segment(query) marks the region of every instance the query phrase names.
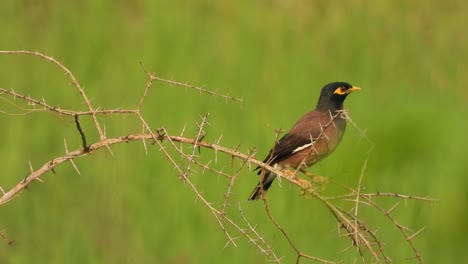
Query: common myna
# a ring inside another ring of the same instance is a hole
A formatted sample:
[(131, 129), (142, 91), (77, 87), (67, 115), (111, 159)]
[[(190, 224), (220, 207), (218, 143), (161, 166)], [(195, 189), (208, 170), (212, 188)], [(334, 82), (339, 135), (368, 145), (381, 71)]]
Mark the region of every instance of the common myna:
[[(343, 108), (343, 103), (347, 96), (352, 92), (361, 90), (360, 88), (344, 82), (334, 82), (328, 84), (323, 87), (315, 109), (305, 115), (295, 123), (291, 130), (280, 139), (276, 143), (269, 153), (264, 162), (279, 170), (283, 170), (291, 168), (304, 172), (307, 167), (313, 165), (327, 156), (335, 149), (342, 139), (346, 125), (346, 118), (342, 112)], [(250, 196), (248, 200), (255, 200), (260, 198), (262, 194), (268, 190), (277, 175), (265, 169), (261, 169), (258, 173), (262, 178)]]

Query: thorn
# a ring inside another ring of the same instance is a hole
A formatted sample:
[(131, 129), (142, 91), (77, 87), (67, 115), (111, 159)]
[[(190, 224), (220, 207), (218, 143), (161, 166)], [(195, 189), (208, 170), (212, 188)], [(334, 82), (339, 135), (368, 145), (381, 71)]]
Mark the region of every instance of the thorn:
[[(199, 142), (203, 140), (205, 138), (206, 134), (207, 133), (203, 133), (198, 139), (197, 137), (197, 142)], [(201, 154), (201, 147), (197, 144), (199, 146), (197, 146), (199, 154)]]
[(31, 161), (29, 159), (29, 163), (30, 171), (32, 174), (34, 171), (32, 167)]
[(224, 246), (223, 248), (227, 248), (227, 247), (231, 242), (229, 239)]
[(420, 264), (421, 263), (422, 263), (421, 259), (421, 255), (420, 257), (419, 252), (416, 252), (415, 256), (406, 258), (409, 260), (411, 260), (418, 259)]
[(187, 123), (185, 123), (181, 131), (180, 136), (183, 137), (186, 129)]
[[(109, 145), (106, 145), (106, 148), (109, 152), (114, 159), (115, 157), (115, 156), (111, 149)], [(88, 150), (89, 152), (89, 147)]]
[(218, 139), (215, 140), (215, 144), (218, 145), (219, 145), (221, 140), (223, 136), (222, 134), (221, 134)]
[(401, 203), (399, 202), (398, 202), (389, 209), (384, 213), (387, 215), (388, 215)]
[(78, 175), (82, 175), (81, 174), (76, 165), (74, 161), (72, 160), (74, 159), (69, 159), (70, 162), (78, 174)]
[(34, 180), (36, 180), (42, 183), (44, 183), (44, 181), (43, 180), (39, 178), (35, 178)]
[(64, 145), (67, 156), (69, 152), (68, 149), (65, 137), (64, 140)]
[(395, 222), (395, 225), (399, 227), (400, 228), (405, 229), (405, 230), (413, 232), (411, 229), (397, 222)]
[(422, 228), (418, 231), (414, 233), (414, 234), (408, 237), (407, 238), (408, 241), (411, 240), (418, 235), (423, 231), (425, 230), (425, 227)]
[(230, 237), (230, 238), (224, 247), (225, 249), (231, 242), (233, 245), (233, 246), (237, 247), (236, 243), (233, 241), (238, 238), (234, 237)]
[(146, 141), (145, 139), (142, 139), (142, 141), (144, 148), (146, 156), (148, 156), (148, 153)]
[(26, 183), (28, 176), (29, 175), (26, 175), (23, 180), (23, 181), (21, 182)]
[(379, 232), (380, 228), (376, 228), (376, 230), (374, 231), (371, 230), (366, 228), (366, 232), (369, 232), (371, 235), (376, 236), (377, 232)]
[[(148, 153), (146, 141), (145, 139), (142, 139), (143, 147), (144, 145), (145, 154), (148, 155)], [(145, 133), (146, 129), (144, 124), (142, 124), (142, 133)]]
[(351, 245), (350, 245), (342, 250), (341, 253), (345, 253), (351, 249), (355, 247), (352, 243)]
[(212, 161), (211, 159), (207, 164), (202, 166), (203, 170), (202, 169), (202, 174), (204, 174), (206, 170), (207, 169), (208, 169), (210, 164)]

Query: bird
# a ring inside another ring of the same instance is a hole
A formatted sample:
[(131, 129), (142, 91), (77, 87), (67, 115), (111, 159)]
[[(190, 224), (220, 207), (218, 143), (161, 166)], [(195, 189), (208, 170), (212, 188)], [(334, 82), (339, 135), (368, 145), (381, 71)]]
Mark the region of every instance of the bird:
[[(324, 86), (321, 90), (315, 109), (307, 113), (295, 123), (291, 130), (277, 141), (263, 162), (268, 164), (274, 168), (282, 171), (292, 173), (291, 168), (305, 173), (310, 176), (304, 169), (322, 160), (334, 151), (340, 142), (344, 134), (346, 126), (346, 117), (343, 113), (343, 104), (346, 98), (351, 93), (362, 89), (345, 82), (332, 82)], [(263, 168), (257, 167), (256, 170), (260, 169), (258, 173), (261, 179), (247, 200), (251, 201), (259, 199), (270, 187), (277, 175), (270, 171)]]

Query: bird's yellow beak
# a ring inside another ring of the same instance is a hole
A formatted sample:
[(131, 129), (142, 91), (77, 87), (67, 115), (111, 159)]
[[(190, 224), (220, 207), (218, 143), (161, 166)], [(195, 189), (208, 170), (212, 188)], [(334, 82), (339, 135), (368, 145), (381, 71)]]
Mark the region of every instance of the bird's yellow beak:
[(347, 90), (349, 94), (350, 93), (356, 91), (360, 91), (361, 89), (361, 88), (356, 86), (352, 86), (351, 88)]

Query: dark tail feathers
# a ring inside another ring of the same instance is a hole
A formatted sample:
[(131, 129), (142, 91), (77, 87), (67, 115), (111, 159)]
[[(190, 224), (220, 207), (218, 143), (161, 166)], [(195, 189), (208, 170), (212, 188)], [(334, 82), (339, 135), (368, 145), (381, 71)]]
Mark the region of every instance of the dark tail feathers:
[(270, 174), (265, 175), (263, 181), (264, 182), (259, 182), (257, 186), (255, 188), (250, 196), (249, 195), (248, 201), (258, 200), (261, 197), (262, 193), (266, 193), (266, 192), (270, 187), (276, 177), (276, 175), (272, 173), (268, 173)]

